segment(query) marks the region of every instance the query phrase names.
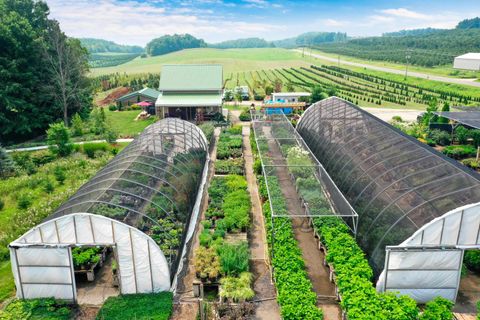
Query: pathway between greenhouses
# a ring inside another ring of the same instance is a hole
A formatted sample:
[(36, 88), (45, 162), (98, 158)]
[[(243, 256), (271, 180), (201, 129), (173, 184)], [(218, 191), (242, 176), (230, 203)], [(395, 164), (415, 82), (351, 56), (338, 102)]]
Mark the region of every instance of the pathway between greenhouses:
[[(314, 290), (318, 297), (317, 304), (323, 311), (325, 320), (336, 320), (342, 319), (340, 306), (335, 298), (335, 288), (329, 277), (329, 269), (323, 264), (324, 258), (324, 253), (319, 250), (316, 238), (314, 237), (312, 228), (308, 222), (307, 218), (292, 218), (292, 223), (295, 237), (302, 252), (302, 256), (305, 263), (309, 279), (310, 279)], [(275, 168), (282, 192), (286, 200), (288, 212), (293, 216), (305, 214), (302, 204), (291, 179), (286, 166), (286, 162), (275, 140), (269, 139), (268, 141), (270, 153), (273, 159), (273, 163), (280, 166)], [(265, 132), (266, 136), (271, 138), (270, 132)]]

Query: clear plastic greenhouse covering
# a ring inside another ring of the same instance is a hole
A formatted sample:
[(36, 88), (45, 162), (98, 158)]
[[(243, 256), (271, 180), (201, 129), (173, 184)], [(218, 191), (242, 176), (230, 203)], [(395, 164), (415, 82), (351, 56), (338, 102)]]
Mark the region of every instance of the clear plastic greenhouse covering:
[(41, 224), (35, 227), (11, 244), (12, 266), (17, 287), (17, 296), (26, 297), (53, 296), (76, 300), (71, 261), (71, 246), (111, 245), (116, 248), (122, 293), (155, 292), (171, 289), (182, 266), (182, 258), (186, 253), (187, 245), (193, 234), (208, 170), (208, 143), (202, 131), (192, 123), (174, 118), (167, 118), (150, 125), (131, 143)]
[[(359, 215), (357, 240), (368, 256), (377, 277), (385, 266), (386, 246), (397, 246), (435, 219), (441, 217), (450, 211), (466, 205), (480, 202), (480, 175), (472, 170), (443, 155), (368, 113), (351, 103), (332, 96), (315, 104), (308, 108), (298, 123), (297, 130)], [(477, 206), (475, 219), (470, 221), (473, 226), (473, 246), (477, 246), (480, 212)], [(433, 236), (426, 230), (424, 236)], [(445, 230), (435, 231), (435, 236)], [(441, 239), (436, 245), (442, 243)]]

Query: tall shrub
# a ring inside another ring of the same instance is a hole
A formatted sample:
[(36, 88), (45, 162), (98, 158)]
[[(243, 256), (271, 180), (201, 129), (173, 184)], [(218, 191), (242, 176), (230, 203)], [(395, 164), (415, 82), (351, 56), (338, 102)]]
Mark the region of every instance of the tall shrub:
[(58, 122), (60, 123), (51, 124), (49, 129), (47, 131), (47, 141), (49, 148), (53, 154), (63, 157), (68, 156), (73, 150), (73, 145), (70, 138), (70, 133), (66, 126), (62, 122)]
[(7, 153), (5, 149), (0, 146), (0, 178), (5, 178), (10, 176), (14, 174), (15, 172), (15, 164), (10, 155)]

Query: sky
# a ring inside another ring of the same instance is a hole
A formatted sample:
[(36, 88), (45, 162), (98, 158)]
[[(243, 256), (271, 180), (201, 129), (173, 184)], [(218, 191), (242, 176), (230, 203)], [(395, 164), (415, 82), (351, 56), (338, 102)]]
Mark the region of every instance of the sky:
[(62, 29), (68, 36), (98, 38), (114, 41), (121, 44), (144, 45), (152, 39), (166, 34), (189, 33), (210, 43), (241, 38), (258, 37), (268, 40), (277, 40), (295, 36), (304, 32), (313, 31), (346, 32), (349, 36), (356, 37), (380, 35), (385, 32), (429, 27), (440, 28), (453, 28), (460, 20), (480, 16), (480, 0), (332, 0), (313, 1), (245, 0), (238, 1), (226, 0), (46, 0), (51, 12), (50, 17), (59, 20)]

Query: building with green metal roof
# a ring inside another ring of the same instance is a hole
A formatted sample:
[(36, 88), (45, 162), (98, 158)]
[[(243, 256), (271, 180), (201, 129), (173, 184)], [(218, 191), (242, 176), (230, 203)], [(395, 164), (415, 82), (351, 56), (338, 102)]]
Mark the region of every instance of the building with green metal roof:
[(120, 110), (124, 107), (144, 101), (150, 102), (154, 104), (160, 94), (160, 92), (154, 89), (148, 88), (143, 88), (143, 89), (129, 93), (120, 97), (116, 99), (117, 106)]
[(188, 64), (184, 65), (163, 65), (160, 80), (160, 93), (155, 103), (156, 109), (156, 113), (160, 118), (167, 117), (178, 117), (187, 120), (206, 120), (217, 113), (221, 113), (223, 90), (223, 67), (220, 65), (197, 65)]

